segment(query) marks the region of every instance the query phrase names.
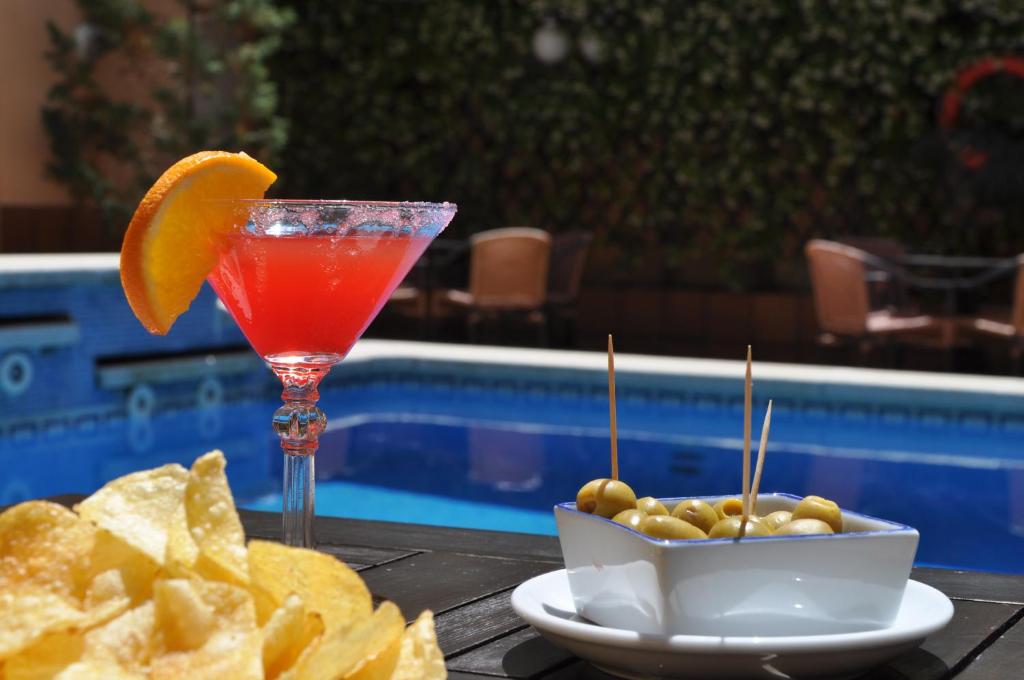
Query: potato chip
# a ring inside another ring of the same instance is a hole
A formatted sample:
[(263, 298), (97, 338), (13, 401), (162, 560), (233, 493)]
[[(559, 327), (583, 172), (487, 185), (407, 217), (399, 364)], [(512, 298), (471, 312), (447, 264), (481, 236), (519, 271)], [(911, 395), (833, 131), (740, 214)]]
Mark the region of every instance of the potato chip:
[(245, 544), (245, 534), (237, 513), (225, 473), (226, 461), (221, 451), (215, 450), (197, 459), (189, 472), (185, 496), (185, 505), (189, 530), (198, 548), (196, 570), (207, 578), (245, 585), (249, 584), (249, 570)]
[(116, 663), (105, 659), (79, 659), (83, 649), (81, 637), (66, 632), (47, 636), (9, 661), (0, 671), (0, 678), (7, 680), (145, 680), (146, 673), (123, 668)]
[(421, 613), (414, 623), (408, 626), (402, 638), (399, 660), (390, 680), (443, 680), (448, 677), (444, 661), (444, 656), (437, 642), (432, 612), (428, 610)]
[(77, 506), (81, 516), (55, 504), (32, 500), (0, 514), (0, 680), (140, 680), (144, 678), (202, 680), (276, 680), (430, 680), (447, 677), (430, 612), (425, 612), (406, 631), (398, 607), (386, 601), (374, 612), (370, 592), (357, 573), (330, 555), (265, 541), (244, 542), (244, 533), (228, 486), (223, 455), (217, 450), (198, 459), (189, 472), (174, 464), (116, 479)]
[(302, 599), (308, 610), (321, 615), (327, 633), (361, 619), (368, 619), (373, 611), (371, 594), (360, 577), (342, 562), (327, 554), (265, 541), (252, 540), (249, 544), (249, 564), (252, 586), (262, 593), (255, 599), (263, 611), (258, 612), (260, 620), (266, 621), (274, 610), (266, 611), (267, 605), (271, 603), (275, 609), (281, 605), (289, 594), (294, 593)]
[(90, 609), (111, 600), (118, 598), (127, 598), (126, 588), (122, 574), (119, 569), (109, 569), (98, 574), (93, 578), (86, 588), (83, 604), (86, 609)]
[(262, 628), (261, 633), (263, 638), (262, 653), (264, 672), (267, 677), (274, 677), (291, 664), (283, 665), (285, 655), (298, 645), (305, 628), (305, 608), (300, 598), (292, 593), (270, 617)]
[(170, 524), (183, 500), (189, 473), (178, 464), (170, 464), (158, 468), (129, 474), (110, 482), (75, 507), (80, 516), (112, 534), (144, 554), (159, 565), (164, 565)]
[(103, 529), (97, 529), (95, 536), (95, 540), (90, 557), (90, 573), (93, 581), (112, 570), (118, 571), (126, 595), (133, 605), (150, 598), (152, 594), (152, 585), (160, 566), (142, 553)]
[(277, 609), (262, 628), (263, 645), (262, 654), (265, 677), (271, 680), (293, 665), (299, 656), (311, 642), (323, 632), (323, 624), (319, 614), (307, 612), (302, 600), (296, 595), (292, 594), (286, 598), (281, 607)]
[(383, 602), (371, 618), (361, 618), (353, 621), (351, 627), (341, 627), (327, 632), (300, 657), (295, 667), (279, 677), (289, 680), (389, 680), (397, 664), (401, 647), (404, 622), (399, 608), (391, 602)]
[(21, 680), (48, 678), (101, 678), (144, 677), (147, 671), (154, 616), (154, 603), (149, 602), (88, 631), (83, 636), (80, 631), (66, 631), (46, 636), (7, 661), (6, 677)]
[(218, 626), (213, 605), (205, 602), (201, 593), (193, 581), (186, 579), (168, 579), (157, 581), (154, 587), (154, 597), (156, 624), (162, 633), (161, 646), (168, 651), (188, 651), (197, 649), (206, 643)]
[(175, 510), (168, 524), (167, 543), (164, 564), (164, 571), (168, 576), (187, 578), (195, 575), (195, 569), (199, 554), (199, 549), (189, 530), (186, 507), (183, 497), (181, 504)]
[(84, 641), (76, 632), (61, 631), (43, 637), (4, 662), (4, 680), (34, 680), (54, 677), (66, 667), (79, 660), (84, 648)]
[(126, 670), (109, 661), (93, 660), (76, 662), (67, 667), (54, 677), (53, 680), (146, 680), (147, 675)]
[(83, 637), (84, 642), (83, 659), (89, 661), (109, 661), (128, 671), (144, 674), (150, 661), (151, 646), (155, 625), (155, 603), (150, 601), (128, 611), (102, 625), (87, 631)]
[(154, 653), (151, 663), (151, 677), (155, 680), (186, 678), (190, 680), (262, 679), (261, 636), (257, 627), (252, 597), (246, 590), (226, 583), (183, 579), (157, 580), (154, 586), (155, 620)]
[(43, 501), (30, 501), (11, 508), (0, 515), (0, 660), (11, 656), (47, 634), (75, 626), (86, 627), (100, 623), (118, 614), (128, 606), (128, 600), (117, 587), (115, 577), (109, 577), (103, 589), (95, 588), (90, 580), (91, 560), (96, 532), (93, 526), (62, 506)]
[(21, 588), (0, 593), (0, 658), (6, 658), (18, 652), (50, 632), (70, 628), (82, 620), (82, 612), (67, 599), (41, 589)]
[(48, 633), (72, 628), (87, 629), (119, 615), (128, 605), (127, 597), (106, 601), (91, 609), (83, 611), (69, 600), (45, 591), (22, 588), (17, 590), (0, 593), (0, 657), (6, 658), (31, 644)]
[(70, 598), (78, 597), (84, 588), (87, 576), (85, 568), (94, 543), (95, 529), (65, 507), (45, 501), (31, 501), (17, 505), (0, 514), (0, 590), (10, 590), (25, 584), (41, 587), (55, 594)]

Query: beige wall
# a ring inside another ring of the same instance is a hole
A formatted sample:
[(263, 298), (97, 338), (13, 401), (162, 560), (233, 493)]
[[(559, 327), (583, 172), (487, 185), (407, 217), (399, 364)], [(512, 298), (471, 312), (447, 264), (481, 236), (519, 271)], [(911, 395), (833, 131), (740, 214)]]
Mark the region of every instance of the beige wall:
[[(0, 0), (0, 120), (0, 206), (67, 206), (71, 201), (64, 186), (46, 178), (45, 167), (49, 157), (49, 139), (41, 121), (41, 110), (49, 89), (58, 77), (44, 57), (50, 43), (45, 22), (52, 20), (65, 31), (71, 33), (81, 20), (75, 0)], [(131, 59), (107, 57), (97, 68), (96, 79), (117, 97), (138, 101), (147, 95), (152, 74)], [(146, 6), (165, 17), (181, 12), (176, 0), (145, 0)]]
[(46, 28), (46, 19), (52, 19), (67, 31), (77, 24), (79, 15), (74, 0), (0, 0), (0, 71), (3, 75), (0, 93), (0, 205), (66, 205), (69, 201), (67, 193), (62, 186), (45, 177), (45, 167), (49, 154), (49, 142), (41, 121), (41, 109), (48, 90), (55, 80), (55, 74), (43, 56), (49, 44)]

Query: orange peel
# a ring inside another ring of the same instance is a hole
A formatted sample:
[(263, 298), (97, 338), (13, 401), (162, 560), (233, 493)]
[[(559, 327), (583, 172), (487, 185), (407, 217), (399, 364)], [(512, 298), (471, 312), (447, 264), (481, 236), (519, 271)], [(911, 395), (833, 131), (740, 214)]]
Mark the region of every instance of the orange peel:
[(236, 227), (234, 199), (259, 199), (276, 179), (276, 174), (246, 154), (220, 151), (203, 151), (180, 160), (168, 169), (148, 191), (136, 210), (126, 231), (121, 251), (120, 270), (122, 283), (127, 300), (136, 316), (147, 330), (156, 334), (166, 334), (179, 316), (188, 309), (209, 273), (216, 265), (225, 239)]

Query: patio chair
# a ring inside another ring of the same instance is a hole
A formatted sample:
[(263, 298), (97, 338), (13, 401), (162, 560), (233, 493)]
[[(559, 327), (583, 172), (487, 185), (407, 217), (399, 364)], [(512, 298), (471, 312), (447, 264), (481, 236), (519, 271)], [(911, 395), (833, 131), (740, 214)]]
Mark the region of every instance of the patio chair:
[[(1019, 373), (1022, 354), (1024, 354), (1024, 253), (1016, 258), (1013, 268), (1016, 273), (1013, 289), (1013, 294), (1010, 308), (1002, 311), (989, 310), (977, 316), (959, 319), (960, 328), (970, 333), (1003, 339), (1009, 342), (1014, 375)], [(991, 274), (998, 275), (998, 270)]]
[(577, 314), (576, 304), (579, 294), (589, 248), (593, 238), (591, 233), (580, 230), (575, 230), (556, 235), (552, 241), (548, 279), (546, 303), (549, 323), (551, 328), (559, 327), (562, 331), (561, 336), (569, 346), (574, 346)]
[(819, 346), (833, 346), (845, 342), (855, 344), (863, 358), (876, 346), (888, 345), (894, 341), (938, 347), (946, 349), (952, 347), (955, 341), (955, 324), (949, 319), (927, 315), (901, 315), (889, 309), (871, 310), (866, 273), (870, 267), (884, 270), (894, 277), (904, 278), (900, 269), (857, 248), (826, 240), (811, 240), (805, 247), (810, 273), (815, 310), (821, 332), (818, 338)]
[[(902, 279), (892, 276), (887, 270), (869, 266), (866, 273), (871, 309), (880, 309), (889, 308), (895, 311), (899, 310), (906, 314), (913, 309), (910, 303), (907, 287)], [(892, 238), (871, 236), (844, 236), (838, 238), (836, 242), (856, 248), (893, 265), (898, 265), (908, 253), (902, 243)]]
[(497, 321), (512, 317), (523, 320), (537, 327), (540, 344), (547, 345), (547, 337), (545, 304), (551, 244), (550, 234), (542, 230), (525, 227), (509, 227), (477, 233), (470, 240), (469, 290), (446, 290), (440, 298), (443, 306), (460, 308), (466, 311), (468, 336), (471, 342), (476, 342), (480, 323), (486, 321)]
[(388, 301), (389, 309), (405, 315), (420, 317), (426, 315), (426, 296), (419, 287), (404, 282), (394, 290)]
[(446, 314), (451, 312), (451, 308), (442, 308), (437, 299), (443, 293), (439, 289), (451, 284), (447, 282), (465, 270), (465, 257), (468, 247), (464, 241), (452, 239), (436, 240), (417, 262), (406, 278), (394, 291), (390, 297), (386, 307), (389, 312), (398, 316), (415, 319), (417, 323), (417, 335), (422, 339), (434, 338), (436, 325)]

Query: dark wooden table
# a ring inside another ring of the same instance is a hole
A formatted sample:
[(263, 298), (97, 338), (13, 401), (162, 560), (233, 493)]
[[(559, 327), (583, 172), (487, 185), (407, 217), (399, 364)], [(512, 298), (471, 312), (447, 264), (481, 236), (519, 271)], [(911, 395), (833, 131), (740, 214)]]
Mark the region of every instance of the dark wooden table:
[[(510, 609), (510, 592), (525, 579), (563, 567), (557, 539), (551, 537), (317, 517), (318, 549), (337, 556), (359, 571), (376, 597), (395, 601), (410, 620), (424, 608), (434, 611), (438, 636), (452, 680), (482, 680), (486, 678), (534, 678), (556, 680), (607, 680), (611, 677), (545, 641)], [(964, 680), (1024, 679), (1024, 576), (1015, 576), (920, 568), (911, 577), (940, 589), (954, 601), (955, 615), (948, 627), (928, 639), (923, 646), (864, 676), (873, 680), (960, 678)], [(242, 519), (250, 538), (280, 538), (280, 514), (242, 511)]]

